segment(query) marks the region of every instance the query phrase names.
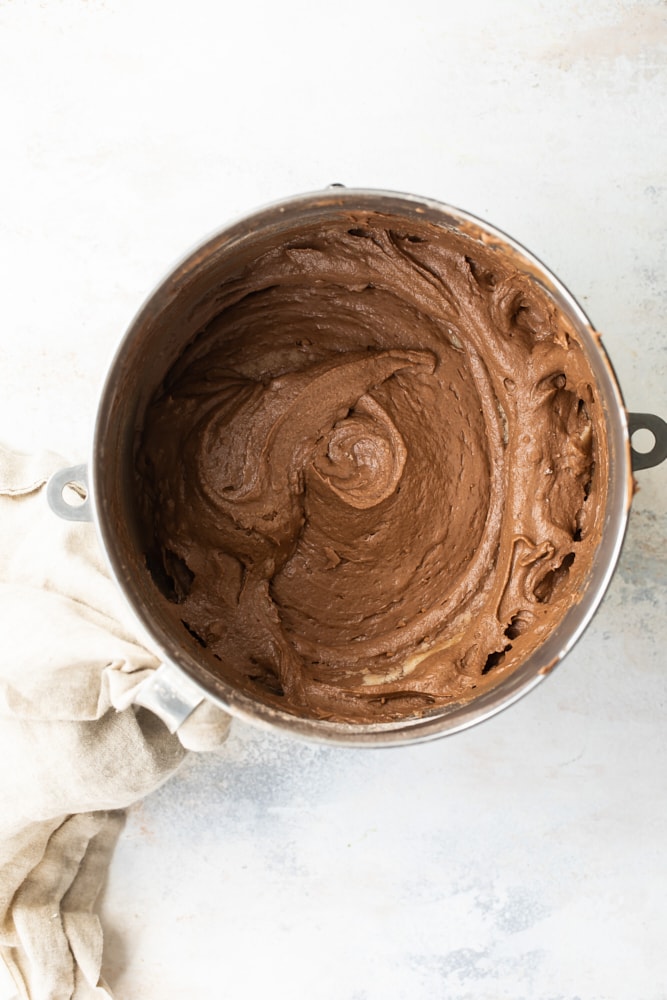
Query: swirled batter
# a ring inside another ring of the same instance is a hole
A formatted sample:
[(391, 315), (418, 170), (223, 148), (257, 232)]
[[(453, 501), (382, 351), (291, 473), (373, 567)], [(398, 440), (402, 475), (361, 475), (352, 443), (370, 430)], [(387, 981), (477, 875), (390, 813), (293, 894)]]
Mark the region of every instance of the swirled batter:
[(524, 660), (578, 599), (601, 529), (607, 463), (603, 422), (588, 362), (570, 327), (538, 284), (477, 241), (424, 222), (396, 230), (396, 220), (372, 213), (355, 213), (326, 225), (313, 223), (275, 241), (216, 288), (199, 331), (170, 370), (142, 417), (136, 472), (147, 563), (159, 588), (209, 668), (248, 693), (298, 715), (352, 722), (381, 722), (414, 715), (474, 697)]

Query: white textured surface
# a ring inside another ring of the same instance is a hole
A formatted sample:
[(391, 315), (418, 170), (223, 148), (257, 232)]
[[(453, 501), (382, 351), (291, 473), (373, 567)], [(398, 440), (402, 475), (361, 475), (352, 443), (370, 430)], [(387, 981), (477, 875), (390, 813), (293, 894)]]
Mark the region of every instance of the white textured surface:
[[(224, 220), (274, 198), (338, 181), (428, 194), (481, 215), (525, 243), (567, 283), (604, 334), (630, 408), (667, 414), (665, 310), (667, 295), (667, 7), (664, 3), (479, 0), (474, 4), (373, 2), (224, 4), (138, 0), (0, 0), (0, 265), (3, 281), (0, 345), (0, 437), (20, 447), (53, 447), (75, 462), (86, 458), (101, 378), (115, 345), (142, 299), (175, 259)], [(221, 756), (190, 759), (174, 779), (132, 813), (116, 854), (103, 907), (108, 949), (106, 973), (120, 1000), (202, 998), (345, 1000), (622, 1000), (667, 998), (667, 655), (667, 466), (643, 473), (624, 554), (607, 599), (583, 640), (547, 683), (504, 715), (463, 735), (420, 747), (389, 751), (337, 750), (302, 745), (239, 725)]]

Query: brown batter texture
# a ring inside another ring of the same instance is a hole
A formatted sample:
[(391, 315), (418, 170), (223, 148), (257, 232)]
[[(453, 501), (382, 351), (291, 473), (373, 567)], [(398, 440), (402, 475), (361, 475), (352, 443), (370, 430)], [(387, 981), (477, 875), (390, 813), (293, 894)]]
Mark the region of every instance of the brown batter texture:
[(184, 632), (210, 670), (254, 696), (297, 715), (357, 723), (391, 721), (471, 699), (521, 664), (579, 598), (602, 529), (607, 463), (603, 419), (588, 361), (572, 330), (540, 285), (477, 241), (425, 222), (396, 229), (396, 219), (372, 213), (352, 213), (335, 223), (310, 223), (292, 237), (282, 237), (230, 276), (212, 297), (212, 313), (172, 367), (142, 417), (136, 461), (142, 528), (148, 567)]

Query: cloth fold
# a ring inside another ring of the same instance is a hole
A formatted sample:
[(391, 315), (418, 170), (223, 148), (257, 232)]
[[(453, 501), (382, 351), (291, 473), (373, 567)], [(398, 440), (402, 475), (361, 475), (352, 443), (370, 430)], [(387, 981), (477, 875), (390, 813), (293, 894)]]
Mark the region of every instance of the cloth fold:
[(189, 750), (217, 749), (228, 735), (229, 716), (209, 702), (203, 702), (174, 736), (152, 713), (131, 704), (133, 691), (161, 662), (108, 574), (92, 524), (60, 521), (48, 508), (43, 487), (50, 474), (68, 463), (53, 453), (25, 456), (0, 447), (0, 952), (21, 996), (30, 1000), (82, 1000), (113, 996), (101, 978), (102, 930), (94, 909), (127, 807), (157, 787), (175, 771)]

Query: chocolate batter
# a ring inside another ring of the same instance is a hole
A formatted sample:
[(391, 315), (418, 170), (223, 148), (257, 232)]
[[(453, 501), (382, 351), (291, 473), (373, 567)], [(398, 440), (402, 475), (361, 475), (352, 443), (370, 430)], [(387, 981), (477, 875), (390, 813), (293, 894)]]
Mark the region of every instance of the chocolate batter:
[(275, 241), (216, 288), (198, 335), (187, 345), (142, 415), (136, 461), (142, 528), (148, 567), (182, 628), (210, 669), (254, 696), (294, 714), (339, 721), (382, 722), (425, 713), (442, 705), (471, 699), (522, 663), (578, 599), (601, 532), (607, 462), (603, 421), (590, 367), (570, 327), (535, 280), (511, 269), (501, 255), (466, 236), (424, 222), (396, 229), (396, 220), (371, 213), (354, 213), (328, 225), (314, 223)]

